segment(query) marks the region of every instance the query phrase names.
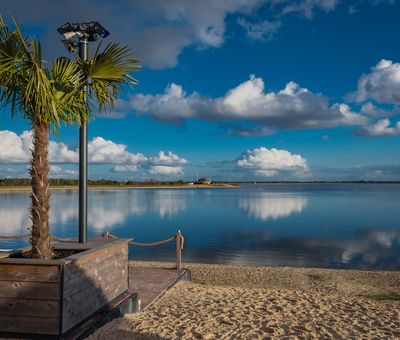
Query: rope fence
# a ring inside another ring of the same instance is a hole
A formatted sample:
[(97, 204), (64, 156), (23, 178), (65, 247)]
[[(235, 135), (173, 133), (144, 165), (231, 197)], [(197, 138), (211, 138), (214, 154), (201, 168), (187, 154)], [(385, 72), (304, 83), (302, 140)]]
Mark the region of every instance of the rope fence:
[[(181, 270), (182, 256), (181, 254), (183, 249), (184, 243), (184, 238), (179, 229), (176, 234), (168, 238), (158, 241), (153, 242), (145, 243), (130, 241), (127, 243), (129, 244), (137, 246), (144, 246), (144, 247), (160, 245), (163, 244), (176, 240), (176, 256), (177, 270)], [(118, 237), (108, 232), (105, 232), (95, 237), (98, 238), (100, 237), (105, 238), (109, 238), (118, 239)]]
[[(144, 247), (160, 245), (176, 240), (176, 264), (177, 270), (181, 270), (182, 265), (182, 252), (184, 245), (184, 238), (179, 229), (176, 234), (168, 238), (158, 241), (146, 243), (130, 241), (127, 243), (136, 246), (144, 246)], [(31, 234), (26, 234), (24, 235), (11, 235), (1, 236), (0, 234), (0, 239), (16, 239), (27, 238), (31, 237)], [(108, 232), (104, 232), (94, 237), (94, 239), (103, 238), (108, 238), (117, 239), (120, 238)], [(71, 242), (71, 238), (62, 238), (52, 235), (50, 237), (52, 240), (64, 242)]]

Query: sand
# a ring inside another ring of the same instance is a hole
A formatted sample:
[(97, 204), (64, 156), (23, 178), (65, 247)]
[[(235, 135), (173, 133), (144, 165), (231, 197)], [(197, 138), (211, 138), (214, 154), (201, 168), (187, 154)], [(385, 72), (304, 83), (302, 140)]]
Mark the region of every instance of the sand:
[[(192, 270), (192, 282), (181, 282), (169, 291), (158, 301), (149, 308), (139, 313), (127, 315), (108, 324), (96, 331), (90, 338), (95, 339), (259, 339), (304, 338), (309, 339), (332, 338), (376, 338), (393, 339), (400, 338), (400, 301), (378, 301), (364, 295), (391, 293), (400, 293), (400, 272), (315, 269), (209, 265), (189, 264), (185, 266)], [(166, 263), (146, 262), (132, 262), (131, 265), (166, 267)]]

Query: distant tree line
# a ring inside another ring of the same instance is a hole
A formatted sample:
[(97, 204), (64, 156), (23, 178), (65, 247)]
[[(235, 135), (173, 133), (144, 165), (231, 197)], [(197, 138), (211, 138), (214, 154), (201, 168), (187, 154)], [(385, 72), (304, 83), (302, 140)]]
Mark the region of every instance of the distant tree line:
[[(88, 185), (95, 186), (141, 186), (156, 185), (154, 186), (163, 185), (186, 185), (190, 182), (184, 180), (166, 181), (161, 181), (154, 178), (143, 181), (120, 181), (107, 179), (93, 180), (88, 180)], [(0, 187), (15, 186), (31, 186), (31, 178), (4, 178), (0, 180)], [(78, 185), (78, 179), (54, 178), (49, 180), (51, 186), (74, 186)]]
[[(134, 181), (130, 180), (126, 181), (120, 181), (107, 179), (93, 180), (88, 180), (88, 185), (93, 186), (169, 186), (180, 186), (187, 185), (191, 183), (198, 184), (212, 184), (216, 185), (221, 184), (227, 184), (235, 186), (242, 184), (294, 184), (298, 183), (303, 184), (312, 183), (316, 184), (333, 183), (341, 184), (352, 183), (368, 184), (369, 183), (385, 183), (400, 184), (400, 181), (370, 181), (366, 180), (354, 181), (233, 181), (213, 181), (208, 178), (202, 178), (194, 182), (190, 182), (185, 180), (163, 181), (152, 178), (142, 181)], [(31, 186), (31, 179), (27, 178), (4, 178), (0, 180), (0, 187), (19, 186)], [(54, 178), (49, 180), (51, 186), (78, 186), (78, 179)]]

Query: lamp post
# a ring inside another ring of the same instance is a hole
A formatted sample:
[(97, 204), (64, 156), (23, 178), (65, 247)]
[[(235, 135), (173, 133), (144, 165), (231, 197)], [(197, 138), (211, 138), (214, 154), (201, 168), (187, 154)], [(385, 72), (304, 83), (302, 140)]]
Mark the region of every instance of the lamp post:
[[(98, 40), (99, 35), (102, 39), (108, 36), (109, 32), (97, 22), (91, 22), (87, 23), (75, 23), (73, 24), (67, 23), (58, 28), (58, 32), (65, 38), (61, 40), (70, 52), (75, 52), (78, 48), (79, 57), (85, 62), (88, 58), (89, 42)], [(81, 121), (79, 144), (79, 243), (86, 243), (87, 239), (87, 192), (88, 170), (88, 145), (87, 122), (83, 118)], [(84, 100), (87, 100), (88, 85), (84, 87)]]

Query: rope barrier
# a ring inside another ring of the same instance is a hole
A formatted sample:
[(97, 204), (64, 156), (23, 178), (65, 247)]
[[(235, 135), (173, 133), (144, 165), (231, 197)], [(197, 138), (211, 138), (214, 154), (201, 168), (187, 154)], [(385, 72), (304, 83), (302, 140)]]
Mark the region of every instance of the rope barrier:
[(140, 246), (152, 246), (164, 244), (169, 242), (177, 238), (174, 236), (160, 241), (159, 241), (147, 243), (143, 243), (130, 241), (128, 243), (133, 245)]
[[(140, 246), (151, 246), (160, 245), (166, 243), (167, 243), (176, 239), (176, 235), (173, 236), (159, 241), (158, 241), (146, 243), (129, 241), (128, 243), (133, 245)], [(15, 239), (32, 237), (31, 236), (31, 234), (27, 234), (23, 235), (9, 235), (1, 236), (0, 234), (0, 239), (11, 239), (15, 238)], [(109, 238), (118, 239), (118, 237), (108, 232), (106, 232), (93, 237), (96, 239), (99, 238)], [(51, 235), (51, 239), (58, 241), (69, 241), (72, 239), (68, 238), (64, 238), (58, 237)], [(183, 250), (183, 235), (182, 237), (181, 247)]]
[[(184, 242), (184, 238), (179, 229), (176, 234), (168, 238), (158, 241), (146, 243), (130, 241), (127, 243), (136, 246), (154, 246), (164, 244), (174, 240), (176, 240), (177, 260), (177, 270), (181, 270), (181, 251), (183, 250)], [(30, 233), (25, 235), (12, 235), (0, 236), (0, 239), (16, 239), (32, 237)], [(117, 239), (120, 238), (108, 232), (104, 232), (94, 237), (94, 239), (103, 238), (108, 238)], [(57, 241), (67, 241), (71, 242), (71, 238), (63, 238), (57, 237), (53, 235), (49, 235), (51, 239)]]
[(27, 235), (12, 235), (0, 236), (0, 239), (11, 239), (15, 238), (19, 239), (20, 238), (26, 238), (32, 236), (29, 234), (25, 234)]
[[(179, 229), (176, 234), (168, 238), (159, 241), (146, 243), (130, 241), (127, 243), (129, 244), (137, 246), (152, 246), (164, 244), (174, 240), (176, 240), (176, 260), (177, 266), (176, 266), (178, 271), (181, 270), (181, 253), (183, 249), (184, 245), (184, 238)], [(101, 234), (97, 237), (109, 238), (118, 239), (118, 237), (108, 232), (105, 232)]]

